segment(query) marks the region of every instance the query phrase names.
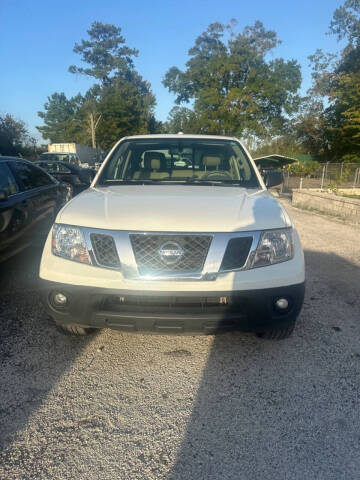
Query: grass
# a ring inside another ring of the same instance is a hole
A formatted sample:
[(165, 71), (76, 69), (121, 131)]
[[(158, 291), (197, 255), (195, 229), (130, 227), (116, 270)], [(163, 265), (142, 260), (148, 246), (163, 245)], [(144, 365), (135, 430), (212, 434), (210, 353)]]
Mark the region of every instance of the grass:
[(302, 204), (296, 204), (291, 206), (308, 212), (327, 217), (331, 217), (344, 223), (348, 223), (345, 221), (348, 220), (344, 217), (335, 213), (330, 212), (319, 209)]
[(338, 195), (340, 196), (347, 197), (349, 198), (358, 199), (360, 200), (360, 195), (352, 194), (346, 194), (342, 193)]

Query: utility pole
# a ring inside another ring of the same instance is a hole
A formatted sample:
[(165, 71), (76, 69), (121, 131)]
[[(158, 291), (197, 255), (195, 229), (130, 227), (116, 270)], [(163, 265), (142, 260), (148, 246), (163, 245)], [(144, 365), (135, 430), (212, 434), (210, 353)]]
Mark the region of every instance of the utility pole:
[(102, 114), (99, 114), (99, 115), (95, 121), (95, 115), (92, 113), (90, 113), (89, 116), (90, 125), (90, 129), (92, 141), (92, 147), (95, 148), (96, 148), (96, 129), (100, 120), (102, 116)]
[(325, 168), (326, 170), (325, 164), (322, 171), (321, 187), (321, 190), (323, 190), (324, 181), (325, 175)]

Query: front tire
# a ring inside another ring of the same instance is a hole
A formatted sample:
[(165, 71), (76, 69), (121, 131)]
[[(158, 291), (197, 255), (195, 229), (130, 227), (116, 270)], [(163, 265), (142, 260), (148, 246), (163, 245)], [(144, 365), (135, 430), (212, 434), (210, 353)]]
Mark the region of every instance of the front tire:
[(71, 335), (80, 336), (84, 336), (92, 333), (97, 329), (84, 327), (74, 324), (68, 324), (64, 325), (60, 324), (56, 324), (57, 327), (59, 331), (64, 334)]
[(257, 332), (256, 334), (259, 338), (271, 340), (280, 340), (288, 338), (291, 336), (294, 330), (296, 323), (296, 321), (294, 321), (287, 324), (287, 325), (282, 328), (280, 328), (263, 332)]

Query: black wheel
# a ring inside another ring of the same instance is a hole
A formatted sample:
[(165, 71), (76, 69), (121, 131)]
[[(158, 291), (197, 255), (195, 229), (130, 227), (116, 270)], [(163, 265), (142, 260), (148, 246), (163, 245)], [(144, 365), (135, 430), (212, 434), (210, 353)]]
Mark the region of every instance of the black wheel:
[(66, 187), (65, 202), (67, 202), (73, 198), (73, 195), (74, 191), (73, 186), (69, 183), (64, 183), (65, 187)]
[(285, 339), (291, 336), (293, 332), (295, 327), (296, 321), (294, 321), (281, 328), (267, 331), (263, 332), (257, 332), (256, 335), (260, 338), (265, 339), (276, 340), (280, 340)]
[(63, 333), (70, 335), (83, 336), (93, 333), (96, 329), (92, 328), (88, 328), (73, 324), (64, 325), (60, 324), (56, 324), (57, 328)]

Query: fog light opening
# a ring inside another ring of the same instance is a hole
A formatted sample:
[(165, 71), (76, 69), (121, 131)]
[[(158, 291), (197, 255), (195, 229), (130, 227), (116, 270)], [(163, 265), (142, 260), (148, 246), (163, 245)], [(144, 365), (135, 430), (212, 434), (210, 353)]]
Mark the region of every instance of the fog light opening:
[(57, 293), (53, 295), (53, 300), (56, 306), (63, 307), (67, 305), (68, 301), (68, 299), (66, 295), (62, 293)]
[(289, 301), (285, 298), (280, 298), (275, 301), (275, 306), (277, 310), (283, 312), (287, 310), (289, 306)]

